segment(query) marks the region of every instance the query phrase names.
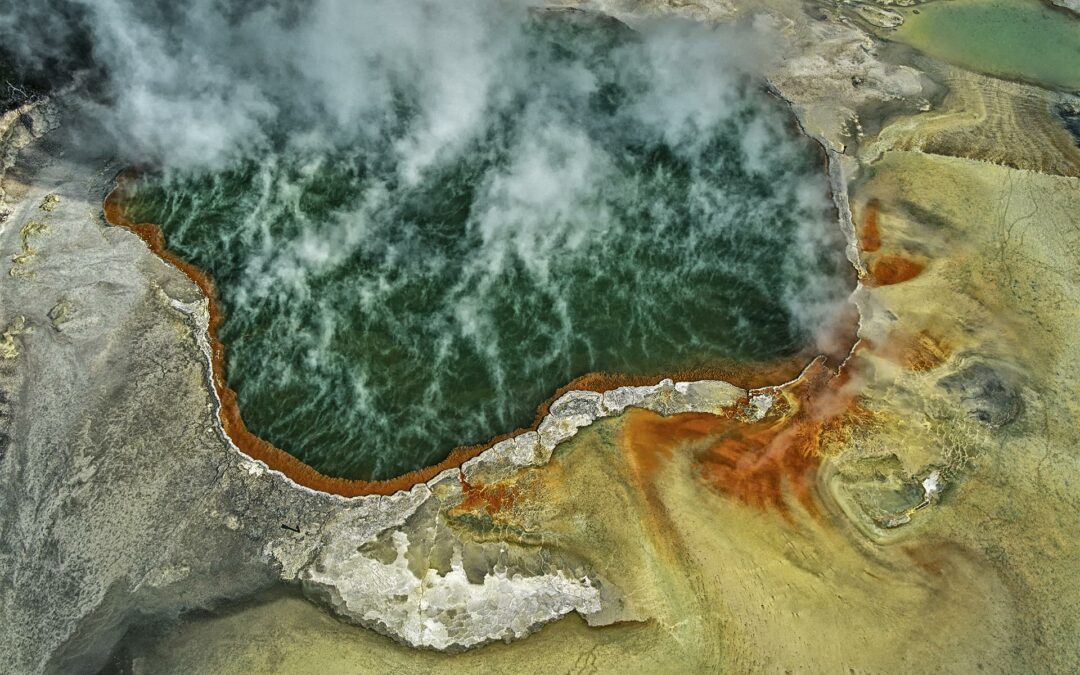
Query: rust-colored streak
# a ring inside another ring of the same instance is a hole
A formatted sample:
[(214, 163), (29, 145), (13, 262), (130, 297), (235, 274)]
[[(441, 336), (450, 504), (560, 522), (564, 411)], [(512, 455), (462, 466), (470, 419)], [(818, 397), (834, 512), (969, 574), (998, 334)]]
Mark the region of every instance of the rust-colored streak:
[(943, 338), (937, 337), (925, 330), (912, 335), (894, 337), (889, 349), (883, 350), (883, 355), (910, 370), (920, 372), (931, 370), (940, 366), (952, 355), (952, 348)]
[(639, 473), (654, 475), (663, 461), (672, 458), (675, 447), (698, 442), (713, 436), (738, 423), (729, 417), (707, 413), (687, 413), (666, 417), (644, 409), (633, 409), (628, 412), (622, 434), (624, 450), (629, 452)]
[(768, 415), (757, 421), (747, 421), (734, 414), (714, 415), (695, 413), (663, 417), (647, 410), (634, 410), (628, 414), (622, 436), (623, 447), (640, 476), (655, 475), (664, 460), (670, 459), (678, 447), (694, 453), (693, 465), (701, 479), (718, 491), (749, 505), (765, 509), (774, 509), (790, 517), (789, 504), (785, 496), (789, 490), (808, 513), (818, 515), (813, 490), (814, 477), (820, 462), (820, 445), (823, 435), (842, 423), (843, 416), (853, 408), (854, 396), (849, 373), (836, 373), (818, 359), (799, 379), (787, 386), (772, 390), (775, 402)]
[(491, 484), (469, 484), (463, 473), (459, 472), (459, 480), (462, 490), (462, 500), (454, 507), (454, 511), (474, 512), (482, 509), (490, 516), (494, 516), (502, 511), (513, 507), (518, 497), (518, 492), (513, 485), (505, 482), (499, 482)]
[(872, 285), (879, 286), (893, 285), (907, 281), (919, 275), (924, 269), (924, 264), (899, 255), (882, 255), (871, 265), (870, 274)]
[(865, 252), (875, 252), (881, 249), (881, 238), (878, 223), (879, 204), (877, 200), (872, 200), (865, 206), (865, 213), (862, 225), (859, 231), (859, 236), (860, 248)]
[[(131, 171), (117, 177), (116, 186), (104, 200), (104, 214), (108, 223), (128, 229), (138, 235), (154, 253), (180, 270), (199, 287), (208, 299), (209, 313), (209, 341), (211, 348), (211, 382), (220, 401), (218, 415), (225, 433), (243, 453), (266, 464), (272, 469), (281, 472), (297, 483), (312, 489), (348, 497), (377, 494), (388, 495), (429, 480), (446, 469), (456, 468), (498, 442), (536, 428), (548, 412), (550, 404), (567, 391), (576, 390), (604, 391), (623, 386), (651, 385), (666, 377), (686, 381), (712, 379), (724, 380), (745, 389), (761, 387), (771, 383), (791, 381), (817, 352), (812, 346), (787, 358), (749, 364), (720, 364), (710, 367), (646, 375), (631, 375), (596, 372), (583, 375), (559, 389), (538, 407), (532, 426), (497, 436), (485, 443), (454, 448), (442, 462), (390, 479), (377, 481), (354, 480), (328, 476), (249, 431), (239, 411), (236, 394), (228, 385), (225, 378), (225, 347), (217, 337), (222, 315), (213, 281), (205, 272), (168, 249), (160, 227), (151, 223), (137, 223), (126, 217), (124, 202), (135, 176)], [(840, 363), (854, 342), (854, 319), (848, 314), (832, 330), (840, 338), (831, 340), (824, 358), (831, 363)], [(498, 510), (513, 503), (513, 493), (469, 486), (478, 490), (475, 504)]]

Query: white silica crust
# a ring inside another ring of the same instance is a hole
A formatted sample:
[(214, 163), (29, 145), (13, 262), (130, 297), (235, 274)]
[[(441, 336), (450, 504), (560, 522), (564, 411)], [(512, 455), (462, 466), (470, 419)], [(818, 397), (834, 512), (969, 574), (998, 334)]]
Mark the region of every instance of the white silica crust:
[[(549, 461), (552, 451), (598, 419), (623, 413), (627, 407), (640, 407), (664, 414), (687, 412), (718, 412), (745, 399), (747, 391), (721, 381), (677, 382), (666, 380), (654, 386), (624, 387), (604, 392), (570, 391), (554, 402), (537, 430), (502, 441), (456, 469), (447, 469), (430, 481), (389, 497), (373, 496), (349, 499), (346, 514), (323, 526), (323, 542), (292, 547), (279, 540), (265, 552), (279, 561), (286, 579), (300, 581), (308, 595), (325, 604), (343, 618), (371, 628), (410, 645), (440, 649), (467, 648), (495, 640), (521, 638), (542, 625), (575, 610), (587, 618), (607, 609), (601, 601), (601, 579), (571, 576), (561, 569), (526, 575), (496, 564), (487, 570), (480, 583), (471, 582), (464, 570), (460, 545), (455, 543), (449, 571), (444, 574), (430, 567), (418, 575), (407, 560), (415, 536), (450, 536), (438, 521), (439, 515), (406, 524), (429, 499), (454, 500), (461, 497), (460, 479), (492, 481)], [(395, 550), (391, 560), (371, 552), (366, 547), (387, 532)]]
[(406, 556), (410, 545), (409, 534), (397, 529), (392, 535), (396, 556), (392, 562), (385, 564), (357, 552), (365, 541), (354, 531), (324, 547), (315, 565), (309, 567), (301, 574), (305, 588), (325, 598), (336, 612), (363, 625), (369, 626), (410, 645), (440, 649), (465, 648), (494, 640), (524, 637), (539, 625), (573, 611), (589, 615), (600, 610), (600, 591), (586, 578), (571, 578), (561, 571), (533, 576), (511, 573), (497, 566), (479, 584), (469, 581), (463, 567), (460, 550), (455, 551), (450, 571), (444, 575), (430, 568), (419, 578), (410, 570)]

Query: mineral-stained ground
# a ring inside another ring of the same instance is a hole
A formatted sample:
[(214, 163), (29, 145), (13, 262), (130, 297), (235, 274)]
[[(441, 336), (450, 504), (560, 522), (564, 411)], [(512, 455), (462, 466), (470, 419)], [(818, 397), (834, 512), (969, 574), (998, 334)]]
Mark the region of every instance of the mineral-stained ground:
[(348, 499), (307, 489), (239, 452), (222, 431), (209, 370), (206, 299), (181, 271), (157, 258), (134, 233), (105, 223), (101, 204), (120, 166), (90, 154), (66, 130), (82, 110), (61, 92), (5, 113), (0, 123), (5, 217), (0, 236), (0, 672), (116, 672), (151, 673), (366, 672), (391, 670), (509, 672), (1075, 672), (1080, 670), (1080, 461), (1077, 377), (1080, 357), (1080, 150), (1069, 126), (1080, 106), (1073, 96), (940, 63), (888, 38), (901, 15), (892, 3), (715, 2), (699, 4), (600, 3), (630, 25), (663, 11), (712, 22), (757, 12), (772, 17), (785, 58), (767, 75), (771, 88), (790, 103), (805, 132), (823, 144), (848, 256), (859, 275), (857, 345), (842, 366), (814, 359), (797, 378), (748, 391), (716, 380), (563, 394), (535, 431), (516, 437), (405, 492)]

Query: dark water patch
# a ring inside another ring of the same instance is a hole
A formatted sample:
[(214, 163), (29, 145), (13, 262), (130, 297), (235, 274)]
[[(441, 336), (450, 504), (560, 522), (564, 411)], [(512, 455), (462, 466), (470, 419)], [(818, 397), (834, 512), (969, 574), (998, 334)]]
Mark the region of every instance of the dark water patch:
[(1061, 120), (1065, 128), (1071, 136), (1075, 144), (1080, 148), (1080, 102), (1076, 102), (1069, 104), (1061, 104), (1055, 107), (1055, 112)]
[(998, 428), (1008, 425), (1022, 413), (1023, 403), (1019, 388), (1005, 373), (982, 363), (976, 363), (957, 372), (939, 379), (938, 385), (957, 398), (960, 407), (967, 412), (968, 416), (992, 428)]

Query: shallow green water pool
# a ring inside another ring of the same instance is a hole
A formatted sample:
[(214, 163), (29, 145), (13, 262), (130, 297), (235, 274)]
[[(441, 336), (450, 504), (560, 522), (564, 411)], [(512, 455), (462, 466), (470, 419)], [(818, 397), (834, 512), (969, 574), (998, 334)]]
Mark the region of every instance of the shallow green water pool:
[(894, 34), (894, 38), (940, 59), (973, 70), (1007, 78), (1020, 79), (1056, 88), (1080, 89), (1080, 21), (1061, 11), (1051, 9), (1037, 0), (949, 0), (920, 6), (917, 14), (912, 10), (905, 11), (905, 22)]

